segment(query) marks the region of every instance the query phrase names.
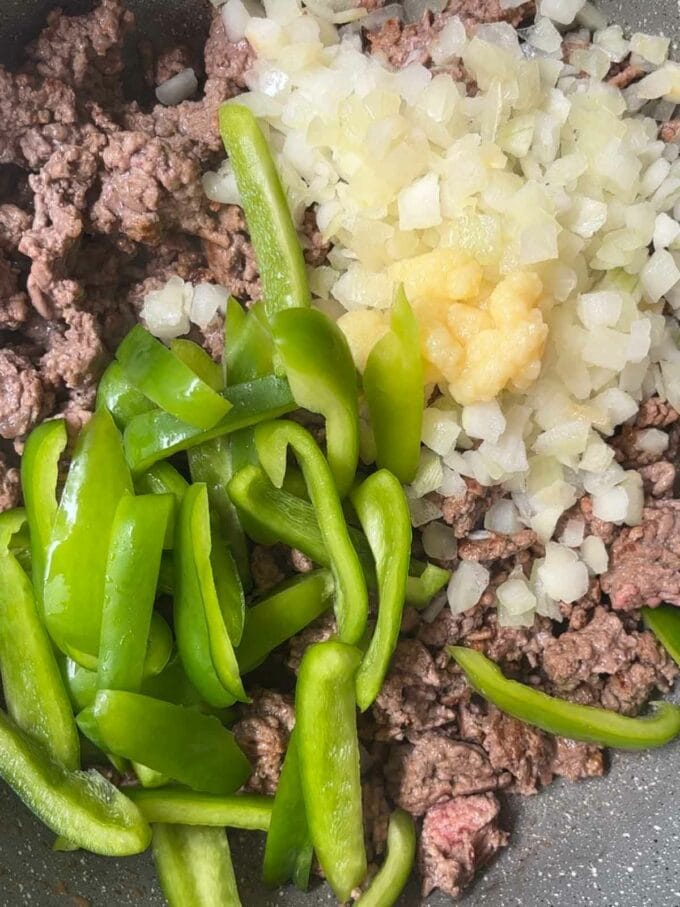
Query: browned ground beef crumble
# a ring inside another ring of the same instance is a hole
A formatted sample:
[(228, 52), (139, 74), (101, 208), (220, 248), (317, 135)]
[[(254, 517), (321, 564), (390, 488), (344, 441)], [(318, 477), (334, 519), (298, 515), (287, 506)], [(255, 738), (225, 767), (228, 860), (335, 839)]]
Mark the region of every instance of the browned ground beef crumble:
[[(102, 0), (91, 14), (69, 18), (55, 10), (18, 71), (0, 73), (0, 512), (20, 502), (18, 459), (26, 434), (40, 419), (62, 412), (75, 432), (92, 410), (97, 380), (120, 339), (135, 321), (145, 294), (176, 274), (189, 281), (213, 280), (224, 285), (246, 304), (260, 295), (257, 269), (241, 209), (209, 202), (202, 191), (200, 175), (221, 160), (215, 113), (220, 102), (240, 92), (253, 55), (246, 42), (229, 43), (218, 15), (213, 21), (203, 61), (193, 60), (185, 47), (169, 47), (157, 54), (147, 42), (138, 44), (144, 85), (151, 88), (189, 64), (205, 76), (201, 97), (170, 108), (142, 104), (123, 95), (123, 41), (132, 35), (133, 19), (120, 0)], [(610, 554), (609, 570), (580, 601), (561, 605), (562, 623), (539, 617), (532, 628), (506, 628), (498, 625), (493, 591), (518, 565), (528, 576), (533, 559), (544, 552), (534, 533), (525, 529), (511, 536), (471, 532), (482, 528), (484, 512), (503, 492), (468, 480), (463, 498), (435, 498), (458, 544), (458, 558), (481, 561), (491, 570), (491, 584), (478, 606), (458, 616), (445, 607), (429, 623), (410, 607), (405, 610), (400, 641), (389, 676), (373, 707), (359, 721), (368, 859), (379, 863), (384, 850), (389, 812), (396, 804), (410, 811), (420, 823), (419, 864), (424, 895), (438, 887), (454, 897), (510, 838), (499, 826), (500, 794), (533, 794), (559, 776), (573, 781), (603, 774), (606, 760), (598, 747), (553, 737), (503, 714), (474, 695), (443, 647), (457, 642), (482, 650), (510, 675), (554, 695), (635, 715), (653, 693), (669, 691), (678, 668), (640, 622), (639, 607), (667, 600), (680, 605), (680, 501), (674, 499), (680, 416), (666, 402), (652, 397), (613, 440), (619, 462), (642, 473), (647, 499), (641, 527), (622, 528), (595, 518), (587, 495), (567, 515), (583, 518), (587, 534), (601, 537)], [(324, 616), (293, 639), (278, 656), (279, 690), (251, 687), (252, 699), (234, 729), (254, 767), (248, 789), (273, 793), (295, 716), (290, 691), (305, 648), (334, 634), (333, 617)], [(532, 20), (534, 2), (504, 10), (498, 0), (451, 0), (446, 11), (407, 25), (391, 18), (366, 38), (367, 50), (400, 67), (414, 60), (430, 65), (429, 43), (451, 15), (460, 15), (470, 32), (483, 22), (507, 21), (516, 26)], [(253, 548), (252, 569), (258, 591), (270, 588), (286, 576), (312, 568), (308, 557), (280, 546)], [(309, 211), (303, 223), (302, 240), (309, 263), (322, 264), (328, 251)], [(635, 444), (640, 430), (653, 426), (669, 435), (668, 450), (661, 456), (640, 453)], [(222, 351), (222, 325), (218, 319), (194, 336), (218, 359)], [(626, 61), (611, 67), (610, 82), (625, 86), (642, 74)], [(588, 32), (565, 35), (564, 58), (591, 42)], [(679, 141), (680, 123), (672, 120), (660, 129), (664, 141)], [(446, 70), (476, 90), (459, 63)]]

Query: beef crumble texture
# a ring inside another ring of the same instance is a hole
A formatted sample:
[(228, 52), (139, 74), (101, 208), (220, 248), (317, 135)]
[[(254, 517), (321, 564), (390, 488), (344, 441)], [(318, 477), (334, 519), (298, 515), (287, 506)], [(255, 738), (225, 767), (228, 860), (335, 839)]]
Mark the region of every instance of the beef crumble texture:
[[(214, 17), (202, 61), (192, 60), (185, 47), (168, 47), (158, 54), (134, 36), (134, 21), (120, 0), (102, 0), (91, 13), (70, 18), (55, 9), (18, 70), (0, 72), (0, 512), (21, 499), (17, 460), (26, 434), (44, 418), (61, 412), (76, 432), (93, 408), (97, 380), (122, 336), (136, 320), (145, 295), (172, 277), (221, 283), (246, 304), (260, 295), (258, 273), (241, 209), (208, 201), (200, 177), (222, 158), (215, 112), (221, 102), (241, 92), (253, 54), (247, 42), (229, 43), (218, 15)], [(603, 539), (610, 565), (580, 601), (561, 605), (563, 622), (538, 617), (531, 628), (499, 626), (493, 590), (519, 567), (528, 577), (533, 559), (544, 552), (534, 533), (526, 529), (509, 536), (481, 532), (485, 511), (503, 492), (469, 480), (461, 497), (436, 499), (458, 545), (458, 558), (480, 561), (491, 571), (491, 584), (476, 608), (455, 616), (446, 606), (430, 621), (408, 608), (389, 676), (376, 702), (359, 723), (367, 852), (374, 864), (383, 858), (389, 812), (399, 805), (413, 814), (420, 828), (419, 867), (424, 896), (438, 888), (455, 897), (510, 839), (499, 820), (502, 797), (535, 793), (559, 776), (575, 781), (604, 774), (606, 757), (597, 747), (551, 736), (503, 714), (474, 695), (444, 646), (461, 643), (481, 650), (511, 676), (560, 697), (636, 715), (652, 693), (669, 691), (678, 668), (640, 621), (639, 607), (668, 600), (680, 605), (680, 502), (674, 498), (680, 417), (666, 402), (652, 397), (613, 440), (619, 462), (642, 473), (647, 498), (641, 526), (625, 529), (594, 518), (589, 497), (582, 498), (568, 515), (584, 520), (586, 534)], [(247, 789), (273, 793), (295, 716), (290, 691), (305, 648), (334, 634), (334, 620), (327, 614), (285, 645), (279, 667), (287, 678), (278, 690), (251, 687), (252, 704), (244, 707), (234, 733), (255, 767)], [(507, 9), (497, 0), (452, 0), (444, 12), (407, 25), (393, 18), (365, 36), (367, 49), (397, 68), (415, 60), (430, 66), (429, 46), (448, 18), (459, 14), (469, 32), (486, 22), (507, 21), (515, 27), (530, 21), (536, 9), (532, 1)], [(125, 40), (137, 45), (147, 90), (190, 64), (205, 76), (200, 97), (171, 107), (145, 105), (122, 94)], [(301, 552), (258, 546), (252, 551), (253, 573), (261, 591), (312, 565)], [(302, 228), (306, 259), (321, 264), (328, 252), (309, 211)], [(637, 449), (638, 433), (652, 426), (668, 435), (668, 449), (657, 457)], [(221, 355), (221, 322), (194, 334), (216, 359)], [(625, 60), (608, 74), (613, 84), (626, 85), (641, 75)], [(588, 32), (565, 35), (564, 56), (590, 43)], [(663, 141), (679, 141), (680, 123), (673, 120), (660, 129)], [(446, 70), (476, 91), (460, 62)], [(371, 10), (382, 3), (365, 0)]]

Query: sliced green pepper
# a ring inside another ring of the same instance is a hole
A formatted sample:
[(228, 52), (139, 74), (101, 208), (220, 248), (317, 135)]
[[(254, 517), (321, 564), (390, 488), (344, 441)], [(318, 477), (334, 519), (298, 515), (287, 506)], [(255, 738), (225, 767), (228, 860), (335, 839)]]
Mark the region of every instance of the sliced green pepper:
[(203, 348), (193, 341), (182, 339), (173, 339), (170, 343), (170, 349), (172, 353), (192, 370), (207, 386), (219, 393), (224, 389), (225, 384), (222, 369)]
[(248, 609), (243, 637), (237, 652), (237, 658), (242, 673), (247, 673), (262, 663), (273, 650), (296, 634), (327, 610), (331, 603), (334, 588), (331, 573), (327, 570), (318, 570), (304, 576), (298, 577), (275, 590), (263, 600)]
[(137, 805), (147, 820), (152, 823), (213, 826), (267, 831), (270, 825), (274, 800), (270, 797), (256, 794), (237, 794), (222, 796), (192, 791), (177, 787), (169, 787), (162, 790), (138, 789), (131, 789), (128, 794)]
[(172, 465), (165, 461), (160, 461), (152, 466), (148, 471), (137, 477), (135, 484), (137, 494), (171, 495), (174, 499), (174, 505), (170, 510), (164, 544), (164, 549), (171, 549), (174, 544), (175, 525), (177, 512), (189, 484), (185, 478)]
[(143, 765), (139, 763), (133, 762), (132, 767), (143, 789), (154, 789), (163, 787), (172, 781), (169, 776)]
[(225, 391), (225, 396), (233, 406), (229, 413), (208, 431), (202, 431), (161, 410), (156, 409), (133, 418), (125, 430), (124, 442), (126, 455), (131, 468), (137, 473), (148, 470), (155, 462), (169, 457), (178, 452), (249, 426), (266, 419), (276, 418), (294, 409), (295, 403), (286, 380), (272, 376), (233, 386)]
[(246, 312), (237, 300), (232, 297), (228, 301), (225, 319), (225, 346), (224, 361), (228, 385), (234, 385), (264, 377), (274, 372), (273, 358), (274, 352), (273, 340), (266, 319), (263, 303), (257, 302)]
[(43, 589), (47, 552), (57, 511), (57, 491), (59, 460), (66, 446), (67, 434), (64, 419), (44, 422), (30, 433), (26, 442), (21, 462), (21, 476), (22, 490), (31, 538), (32, 576), (38, 606), (42, 612)]
[(296, 696), (296, 728), (302, 788), (311, 838), (317, 857), (327, 879), (339, 901), (345, 902), (354, 888), (361, 884), (367, 872), (367, 864), (363, 829), (359, 749), (356, 724), (355, 689), (355, 676), (361, 657), (359, 650), (334, 640), (310, 646), (303, 657), (298, 677)]
[(359, 557), (352, 543), (330, 469), (318, 446), (309, 432), (293, 421), (283, 421), (260, 424), (255, 431), (255, 443), (263, 468), (275, 486), (281, 487), (286, 472), (287, 452), (289, 445), (295, 453), (303, 473), (311, 501), (318, 521), (320, 534), (328, 552), (335, 583), (335, 610), (340, 640), (351, 644), (358, 642), (364, 633), (368, 611), (368, 595)]
[(250, 765), (229, 731), (225, 729), (217, 718), (201, 714), (194, 710), (138, 694), (119, 691), (104, 690), (98, 692), (93, 705), (78, 714), (77, 719), (81, 731), (102, 750), (137, 762), (163, 773), (192, 788), (218, 794), (232, 793), (244, 783), (250, 773)]
[(14, 556), (8, 552), (0, 553), (0, 668), (4, 698), (9, 713), (18, 726), (44, 746), (51, 758), (74, 772), (80, 766), (80, 751), (78, 735), (69, 700), (49, 638), (37, 610), (30, 581)]
[(498, 665), (476, 650), (455, 646), (447, 650), (463, 670), (474, 689), (502, 711), (531, 725), (551, 733), (604, 746), (635, 750), (662, 746), (680, 734), (680, 707), (666, 702), (654, 703), (654, 713), (648, 717), (634, 718), (601, 708), (582, 705), (552, 697), (540, 691), (504, 677)]
[(227, 836), (223, 829), (197, 826), (161, 825), (154, 827), (152, 845), (154, 861), (163, 893), (170, 907), (240, 907), (241, 903), (238, 893)]
[(419, 462), (424, 402), (424, 381), (419, 339), (419, 326), (401, 286), (396, 295), (391, 317), (391, 329), (373, 348), (369, 354), (363, 376), (363, 388), (367, 400), (377, 453), (377, 464), (390, 470), (404, 483), (412, 482)]
[(107, 368), (101, 378), (97, 389), (96, 408), (106, 408), (111, 414), (118, 428), (123, 431), (129, 422), (136, 416), (154, 409), (154, 403), (138, 389), (132, 383), (126, 376), (119, 362), (113, 361)]
[(20, 547), (30, 544), (29, 536), (25, 531), (27, 524), (27, 514), (25, 508), (21, 507), (17, 507), (0, 513), (0, 553), (9, 550), (15, 550)]
[(225, 416), (231, 407), (229, 402), (209, 386), (189, 367), (140, 325), (135, 325), (116, 350), (116, 358), (130, 382), (165, 412), (196, 428), (204, 430), (210, 429)]
[(123, 495), (132, 493), (131, 476), (123, 455), (120, 436), (108, 411), (102, 408), (96, 412), (81, 431), (58, 509), (54, 519), (45, 570), (44, 609), (47, 626), (53, 640), (65, 653), (78, 652), (96, 656), (99, 644), (104, 590), (104, 580), (111, 528), (118, 503)]
[(14, 790), (32, 812), (56, 834), (67, 838), (74, 845), (102, 855), (125, 856), (143, 852), (150, 842), (151, 832), (139, 809), (115, 787), (96, 772), (70, 772), (49, 758), (44, 749), (13, 724), (4, 713), (0, 711), (0, 775)]
[(296, 730), (292, 731), (274, 800), (264, 853), (263, 876), (265, 884), (276, 888), (291, 880), (301, 890), (307, 890), (313, 855), (313, 849), (306, 814), (300, 774), (298, 746), (296, 740)]
[(641, 613), (645, 625), (661, 643), (676, 663), (680, 666), (680, 607), (663, 604), (655, 608), (644, 607)]
[(192, 448), (188, 452), (189, 465), (193, 482), (202, 482), (207, 485), (208, 497), (212, 515), (217, 519), (221, 533), (225, 539), (236, 563), (241, 581), (247, 590), (252, 586), (246, 538), (236, 510), (228, 495), (226, 487), (233, 475), (231, 447), (228, 438), (218, 438)]
[(408, 604), (419, 610), (424, 609), (438, 592), (442, 590), (451, 577), (451, 572), (430, 563), (424, 564), (411, 560), (411, 574), (408, 578), (406, 589), (406, 600)]
[(397, 809), (390, 817), (387, 836), (387, 853), (383, 864), (365, 892), (355, 902), (362, 907), (391, 907), (396, 903), (408, 880), (414, 863), (416, 850), (416, 833), (415, 824), (411, 815), (402, 809)]
[(357, 468), (359, 451), (358, 391), (355, 365), (345, 335), (330, 318), (318, 310), (297, 308), (281, 311), (273, 321), (273, 336), (294, 397), (299, 406), (324, 416), (326, 423), (326, 444), (328, 460), (340, 498), (344, 497), (351, 488)]
[(137, 692), (141, 686), (164, 537), (174, 499), (169, 495), (124, 496), (120, 501), (113, 522), (108, 560), (106, 571), (98, 664), (99, 686), (103, 689), (116, 689)]
[(380, 691), (398, 641), (408, 576), (412, 536), (409, 507), (401, 484), (393, 474), (383, 469), (371, 475), (352, 494), (351, 499), (373, 553), (376, 569), (379, 601), (377, 621), (371, 641), (357, 673), (356, 681), (357, 703), (363, 712), (370, 706)]
[(187, 674), (196, 688), (206, 701), (216, 707), (230, 705), (236, 699), (248, 701), (240, 677), (227, 622), (233, 623), (233, 617), (228, 617), (228, 611), (241, 606), (241, 601), (219, 599), (211, 559), (212, 545), (206, 485), (198, 483), (190, 487), (183, 500), (178, 522), (175, 549), (175, 598), (174, 615), (178, 649)]
[(266, 310), (270, 318), (277, 312), (285, 308), (310, 305), (310, 296), (303, 253), (292, 220), (284, 192), (266, 140), (251, 111), (242, 105), (229, 103), (221, 106), (219, 112), (220, 133), (234, 172), (260, 273)]

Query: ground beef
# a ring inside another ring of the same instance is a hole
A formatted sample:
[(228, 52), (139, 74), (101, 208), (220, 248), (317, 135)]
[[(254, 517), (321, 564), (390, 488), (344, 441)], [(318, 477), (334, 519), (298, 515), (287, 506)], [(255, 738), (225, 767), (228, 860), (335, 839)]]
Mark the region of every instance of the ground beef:
[(461, 560), (469, 560), (485, 562), (503, 560), (507, 559), (534, 546), (537, 542), (537, 535), (531, 529), (524, 529), (510, 535), (488, 532), (484, 538), (466, 539), (460, 542), (458, 546), (458, 555)]
[(643, 520), (640, 526), (622, 529), (611, 548), (609, 570), (601, 579), (603, 591), (608, 594), (614, 609), (627, 610), (645, 605), (655, 606), (664, 601), (680, 605), (680, 501), (668, 500), (649, 500), (643, 512)]
[(20, 207), (12, 203), (0, 204), (0, 249), (7, 253), (15, 253), (18, 249), (19, 244), (24, 233), (29, 230), (31, 223), (31, 215)]
[(332, 612), (327, 612), (290, 640), (288, 656), (286, 662), (289, 668), (296, 674), (299, 669), (300, 663), (304, 654), (308, 647), (316, 643), (326, 641), (336, 633), (336, 625), (334, 616)]
[(304, 214), (303, 221), (301, 227), (301, 241), (303, 248), (305, 260), (309, 266), (314, 267), (321, 266), (325, 262), (331, 247), (330, 243), (324, 241), (322, 234), (318, 227), (316, 220), (316, 215), (314, 209), (307, 209)]
[(571, 781), (576, 781), (586, 778), (603, 776), (605, 769), (603, 750), (593, 745), (567, 739), (558, 736), (555, 740), (555, 755), (552, 767), (554, 773)]
[(680, 414), (666, 401), (662, 400), (657, 396), (653, 396), (642, 402), (634, 423), (637, 428), (647, 428), (652, 427), (661, 428), (665, 428), (676, 423), (680, 418)]
[(24, 435), (39, 421), (44, 413), (50, 408), (52, 401), (49, 395), (45, 393), (40, 376), (26, 356), (9, 348), (0, 349), (0, 437), (7, 439), (14, 439)]
[(363, 818), (365, 831), (365, 839), (368, 861), (374, 861), (384, 853), (391, 809), (385, 795), (385, 787), (380, 773), (377, 772), (362, 780), (362, 791)]
[(203, 240), (203, 247), (208, 265), (216, 281), (227, 288), (233, 295), (244, 300), (260, 298), (261, 292), (257, 265), (247, 232), (244, 215), (241, 209), (230, 204), (221, 210), (220, 223), (223, 232), (228, 241), (220, 243)]
[(20, 478), (18, 469), (14, 467), (8, 466), (5, 458), (0, 451), (0, 513), (17, 506), (20, 500), (21, 493), (20, 486)]
[(291, 698), (269, 690), (262, 690), (254, 693), (252, 704), (243, 707), (243, 718), (234, 725), (233, 730), (236, 740), (251, 762), (253, 771), (246, 785), (249, 790), (266, 794), (273, 794), (277, 786), (283, 760), (294, 721), (294, 710)]
[(481, 744), (489, 756), (490, 763), (496, 772), (507, 773), (512, 777), (511, 789), (524, 794), (535, 793), (540, 787), (550, 783), (553, 777), (554, 741), (544, 733), (490, 707), (489, 712), (480, 727)]
[(465, 478), (467, 489), (465, 494), (459, 497), (446, 497), (436, 496), (436, 501), (441, 508), (444, 521), (453, 527), (456, 538), (463, 539), (473, 530), (479, 528), (484, 515), (490, 506), (502, 493), (499, 488), (482, 486), (475, 479)]
[(669, 143), (680, 141), (680, 120), (670, 120), (661, 126), (659, 135), (662, 140)]
[(643, 481), (643, 489), (647, 497), (662, 498), (672, 496), (676, 479), (676, 467), (673, 463), (661, 461), (641, 467), (639, 471)]
[(472, 879), (478, 869), (491, 861), (500, 848), (507, 845), (510, 836), (498, 827), (499, 803), (492, 793), (463, 797), (458, 797), (433, 807), (426, 813), (419, 844), (419, 865), (422, 878), (422, 893), (425, 898), (435, 889), (439, 889), (453, 897), (457, 897), (461, 891)]
[(606, 78), (607, 83), (620, 89), (624, 89), (641, 78), (646, 75), (646, 71), (639, 66), (630, 62), (630, 58), (626, 58), (625, 60), (619, 63), (613, 63)]
[(435, 804), (453, 797), (495, 790), (499, 785), (499, 780), (485, 753), (480, 747), (452, 739), (442, 734), (431, 732), (423, 735), (414, 745), (404, 744), (390, 748), (390, 754), (385, 770), (388, 792), (394, 803), (419, 817)]

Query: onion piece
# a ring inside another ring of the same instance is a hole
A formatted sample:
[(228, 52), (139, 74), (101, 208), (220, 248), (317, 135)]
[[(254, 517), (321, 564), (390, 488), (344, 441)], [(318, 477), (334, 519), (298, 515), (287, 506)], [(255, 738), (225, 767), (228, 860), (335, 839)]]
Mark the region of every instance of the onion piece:
[(490, 581), (490, 571), (479, 563), (472, 561), (462, 561), (449, 582), (447, 589), (447, 596), (450, 608), (453, 614), (461, 613), (475, 606), (480, 600)]
[(156, 89), (156, 96), (159, 102), (166, 106), (173, 106), (178, 104), (194, 95), (198, 88), (198, 82), (193, 68), (186, 68), (159, 85)]

